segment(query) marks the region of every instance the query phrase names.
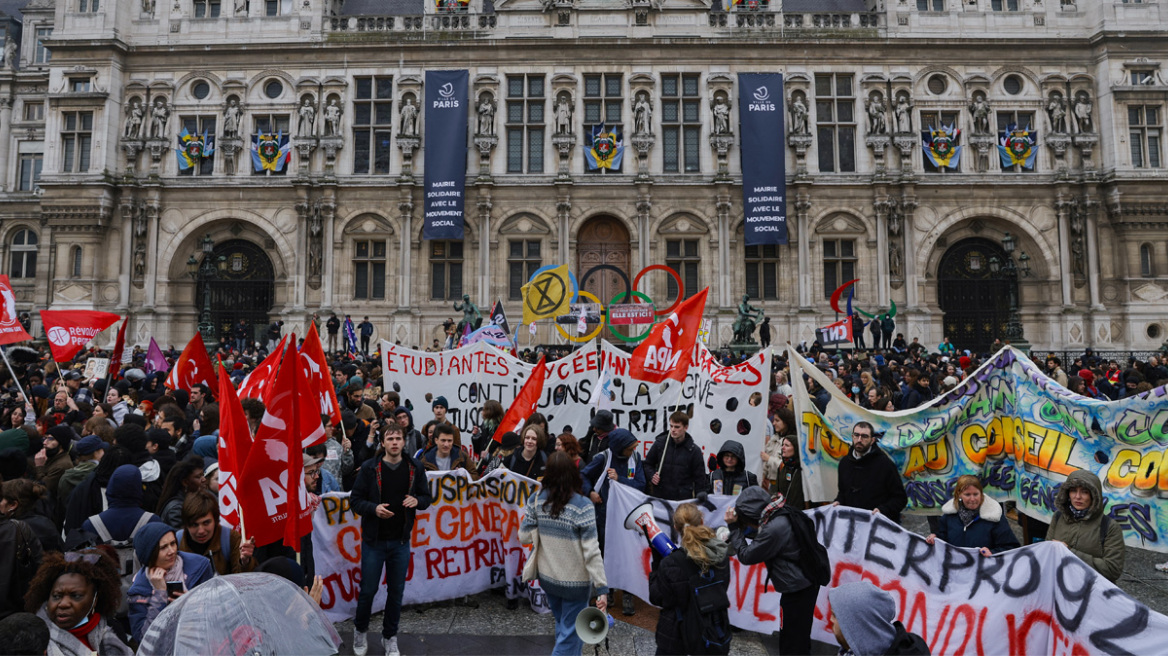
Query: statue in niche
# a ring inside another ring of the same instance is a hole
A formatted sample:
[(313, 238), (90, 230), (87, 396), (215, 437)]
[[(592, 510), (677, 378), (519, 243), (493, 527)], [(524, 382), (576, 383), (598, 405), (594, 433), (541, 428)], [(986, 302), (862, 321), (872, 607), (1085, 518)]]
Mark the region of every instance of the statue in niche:
[(878, 93), (874, 93), (867, 102), (868, 124), (869, 134), (878, 135), (883, 135), (887, 134), (887, 124), (886, 113), (887, 109), (882, 96)]
[(5, 66), (12, 70), (17, 70), (18, 48), (15, 42), (11, 37), (6, 37), (3, 50), (3, 61)]
[(561, 134), (566, 135), (571, 133), (572, 119), (572, 109), (569, 97), (565, 94), (560, 96), (555, 107), (555, 118), (556, 134)]
[(738, 314), (733, 326), (733, 344), (751, 344), (755, 343), (753, 336), (758, 323), (762, 321), (764, 314), (763, 309), (752, 306), (749, 302), (749, 296), (744, 294), (737, 310)]
[(640, 92), (634, 105), (634, 121), (636, 134), (651, 134), (652, 116), (652, 107), (648, 99), (648, 95)]
[(495, 114), (497, 110), (497, 105), (490, 94), (483, 94), (480, 99), (476, 109), (477, 117), (477, 134), (485, 136), (495, 136)]
[(165, 99), (160, 97), (156, 99), (150, 113), (150, 137), (155, 138), (165, 138), (170, 111), (166, 104)]
[(333, 96), (330, 100), (324, 111), (325, 125), (325, 136), (341, 136), (342, 110), (338, 103), (337, 98)]
[(799, 135), (805, 135), (809, 134), (808, 121), (807, 122), (808, 109), (801, 95), (797, 95), (792, 97), (790, 105), (791, 127), (792, 134)]
[(903, 271), (903, 259), (899, 244), (891, 244), (889, 251), (889, 272), (891, 277), (898, 279), (902, 277)]
[(975, 96), (969, 108), (971, 113), (973, 124), (973, 135), (990, 135), (990, 106), (985, 96), (981, 94)]
[(141, 0), (141, 12), (147, 14), (150, 18), (154, 18), (156, 6), (155, 0)]
[(912, 127), (911, 114), (912, 108), (907, 95), (900, 95), (897, 100), (897, 104), (895, 109), (896, 121), (896, 128), (897, 132), (903, 134), (912, 132)]
[(1092, 124), (1092, 109), (1090, 97), (1086, 92), (1081, 92), (1076, 96), (1073, 111), (1078, 133), (1090, 133), (1093, 131)]
[(223, 126), (223, 134), (224, 138), (237, 138), (241, 119), (241, 111), (235, 98), (229, 99), (228, 106), (224, 109)]
[(144, 276), (146, 265), (146, 257), (145, 246), (139, 243), (135, 250), (133, 262), (134, 277), (140, 278)]
[(313, 106), (311, 98), (305, 97), (298, 111), (298, 118), (297, 135), (301, 137), (307, 137), (314, 136), (315, 132), (315, 123), (316, 111)]
[(140, 101), (134, 98), (126, 116), (123, 136), (127, 139), (140, 139), (144, 114)]
[(399, 133), (403, 135), (412, 137), (417, 136), (418, 132), (417, 122), (418, 114), (418, 107), (414, 104), (413, 98), (407, 97), (400, 111), (400, 116)]
[(1056, 92), (1052, 92), (1049, 97), (1046, 109), (1053, 133), (1064, 134), (1067, 132), (1067, 123), (1066, 119), (1067, 113), (1066, 103), (1062, 95)]
[(714, 124), (714, 134), (730, 134), (730, 105), (723, 96), (717, 96), (712, 107), (712, 111)]

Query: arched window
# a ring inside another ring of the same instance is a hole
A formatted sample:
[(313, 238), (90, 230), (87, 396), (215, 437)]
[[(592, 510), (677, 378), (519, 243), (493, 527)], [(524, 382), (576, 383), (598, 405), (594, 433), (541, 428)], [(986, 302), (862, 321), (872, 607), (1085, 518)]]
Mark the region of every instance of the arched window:
[(1140, 245), (1140, 266), (1141, 276), (1146, 277), (1152, 277), (1155, 275), (1153, 263), (1153, 253), (1151, 244), (1145, 243)]
[(35, 276), (38, 239), (36, 233), (27, 229), (17, 230), (12, 239), (10, 250), (11, 260), (9, 277), (13, 279), (22, 278), (31, 278)]
[(83, 255), (81, 246), (74, 246), (71, 251), (71, 278), (80, 278), (82, 275), (82, 259)]

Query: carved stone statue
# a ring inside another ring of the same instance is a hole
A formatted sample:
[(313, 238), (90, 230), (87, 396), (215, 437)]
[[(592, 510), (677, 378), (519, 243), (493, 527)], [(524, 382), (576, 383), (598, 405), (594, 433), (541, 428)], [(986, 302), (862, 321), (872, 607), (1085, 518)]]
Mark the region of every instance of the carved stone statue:
[(894, 243), (890, 245), (889, 254), (889, 272), (891, 277), (901, 279), (903, 272), (903, 259), (900, 246)]
[(330, 99), (324, 111), (325, 125), (325, 136), (341, 136), (342, 112), (336, 97)]
[(1053, 133), (1064, 134), (1067, 132), (1066, 109), (1066, 104), (1062, 95), (1056, 92), (1052, 92), (1049, 97), (1046, 109)]
[(1075, 120), (1078, 133), (1093, 133), (1092, 112), (1092, 107), (1090, 98), (1086, 92), (1080, 92), (1075, 99), (1075, 103), (1073, 108)]
[(152, 18), (154, 17), (155, 13), (156, 4), (155, 0), (141, 0), (141, 8), (142, 12), (148, 15)]
[(556, 134), (571, 134), (572, 130), (572, 107), (568, 95), (561, 95), (555, 107), (555, 120)]
[(882, 96), (876, 94), (867, 101), (868, 125), (868, 133), (874, 135), (883, 135), (887, 134), (887, 124), (886, 113), (887, 109)]
[(17, 70), (18, 51), (18, 47), (14, 40), (10, 37), (6, 37), (3, 50), (3, 61), (5, 66), (12, 70)]
[(730, 134), (730, 106), (722, 96), (716, 97), (712, 108), (712, 112), (714, 124), (714, 134)]
[(224, 111), (223, 122), (223, 134), (224, 138), (237, 138), (241, 119), (241, 111), (236, 100), (233, 97)]
[(158, 98), (151, 109), (150, 114), (150, 137), (155, 138), (165, 138), (167, 134), (167, 124), (169, 117), (170, 111), (166, 104), (165, 99)]
[(134, 254), (133, 264), (134, 276), (140, 278), (144, 276), (145, 272), (146, 257), (145, 246), (139, 242)]
[(136, 98), (131, 104), (127, 112), (123, 135), (127, 139), (140, 139), (144, 114), (141, 104)]
[(495, 135), (495, 116), (497, 109), (497, 105), (490, 94), (484, 94), (480, 99), (476, 109), (477, 115), (477, 134), (485, 136), (491, 136)]
[(901, 95), (897, 100), (897, 104), (895, 109), (896, 119), (896, 131), (899, 133), (911, 133), (912, 129), (911, 112), (912, 106), (909, 102), (907, 95)]
[(651, 134), (652, 128), (652, 107), (648, 99), (648, 94), (642, 93), (637, 96), (634, 106), (634, 121), (636, 134)]
[(798, 135), (805, 135), (809, 134), (808, 123), (807, 119), (808, 109), (801, 96), (793, 96), (790, 104), (791, 128), (791, 133)]
[(310, 277), (315, 277), (320, 275), (321, 271), (321, 260), (322, 250), (321, 239), (318, 237), (313, 237), (308, 239), (308, 253), (307, 272)]
[(744, 294), (737, 310), (738, 312), (737, 318), (733, 325), (733, 344), (751, 344), (755, 343), (753, 335), (756, 329), (757, 323), (761, 321), (764, 315), (763, 310), (752, 306), (749, 302), (749, 296)]
[(315, 123), (316, 111), (310, 98), (304, 98), (302, 104), (298, 110), (298, 117), (297, 136), (303, 137), (314, 136), (315, 132)]
[(399, 133), (405, 136), (417, 136), (418, 132), (417, 122), (418, 114), (418, 108), (413, 102), (413, 98), (407, 98), (400, 111), (400, 118)]
[(482, 316), (479, 310), (470, 299), (469, 295), (464, 294), (462, 302), (455, 302), (452, 309), (463, 312), (463, 319), (458, 323), (457, 330), (458, 335), (464, 334), (466, 326), (471, 326), (471, 330), (476, 330), (480, 327), (482, 320)]
[(973, 124), (973, 135), (988, 135), (992, 134), (990, 130), (990, 106), (984, 95), (977, 95), (974, 99), (969, 108), (971, 113)]

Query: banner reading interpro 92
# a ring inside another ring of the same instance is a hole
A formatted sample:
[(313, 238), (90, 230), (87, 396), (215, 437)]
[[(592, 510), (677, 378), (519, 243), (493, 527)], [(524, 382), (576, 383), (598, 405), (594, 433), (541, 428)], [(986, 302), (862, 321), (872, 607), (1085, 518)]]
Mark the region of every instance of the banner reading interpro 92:
[(427, 71), (425, 81), (425, 115), (424, 216), (423, 239), (430, 240), (463, 239), (468, 111), (468, 70), (450, 71)]
[(741, 132), (741, 163), (743, 175), (743, 199), (745, 244), (752, 245), (788, 244), (788, 232), (786, 216), (784, 126), (783, 103), (783, 77), (777, 73), (744, 73), (739, 75), (739, 120)]

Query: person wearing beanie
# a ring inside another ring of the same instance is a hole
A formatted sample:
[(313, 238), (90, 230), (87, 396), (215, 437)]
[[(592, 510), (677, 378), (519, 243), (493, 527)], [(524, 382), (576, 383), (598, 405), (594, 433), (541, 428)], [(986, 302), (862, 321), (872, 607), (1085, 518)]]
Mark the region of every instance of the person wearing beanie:
[(78, 438), (76, 433), (68, 424), (60, 424), (50, 429), (44, 439), (43, 448), (34, 458), (36, 466), (36, 477), (45, 484), (51, 496), (55, 499), (57, 495), (59, 481), (66, 472), (74, 466), (70, 453), (72, 442)]
[(615, 419), (613, 413), (608, 410), (600, 410), (591, 418), (589, 429), (584, 438), (580, 440), (582, 458), (585, 463), (590, 462), (595, 456), (608, 448), (608, 436), (615, 428)]
[(462, 449), (461, 436), (461, 430), (449, 419), (448, 412), (450, 407), (445, 396), (436, 396), (432, 402), (432, 410), (434, 418), (434, 422), (438, 425), (445, 424), (450, 425), (454, 430), (455, 448)]
[(175, 530), (166, 524), (150, 523), (138, 530), (133, 539), (134, 553), (141, 567), (135, 575), (128, 591), (129, 620), (133, 639), (140, 643), (151, 624), (167, 605), (192, 589), (212, 578), (214, 570), (209, 559), (203, 556), (179, 551)]
[(897, 610), (893, 596), (868, 581), (861, 581), (841, 585), (828, 591), (828, 595), (831, 611), (830, 622), (840, 647), (839, 656), (879, 656), (887, 654), (929, 654), (928, 646), (920, 636), (907, 632), (902, 624), (896, 620)]
[(480, 466), (480, 476), (484, 476), (494, 470), (504, 466), (504, 461), (510, 457), (521, 446), (522, 441), (518, 433), (511, 431), (506, 431), (500, 439), (499, 446), (489, 457), (484, 458)]

